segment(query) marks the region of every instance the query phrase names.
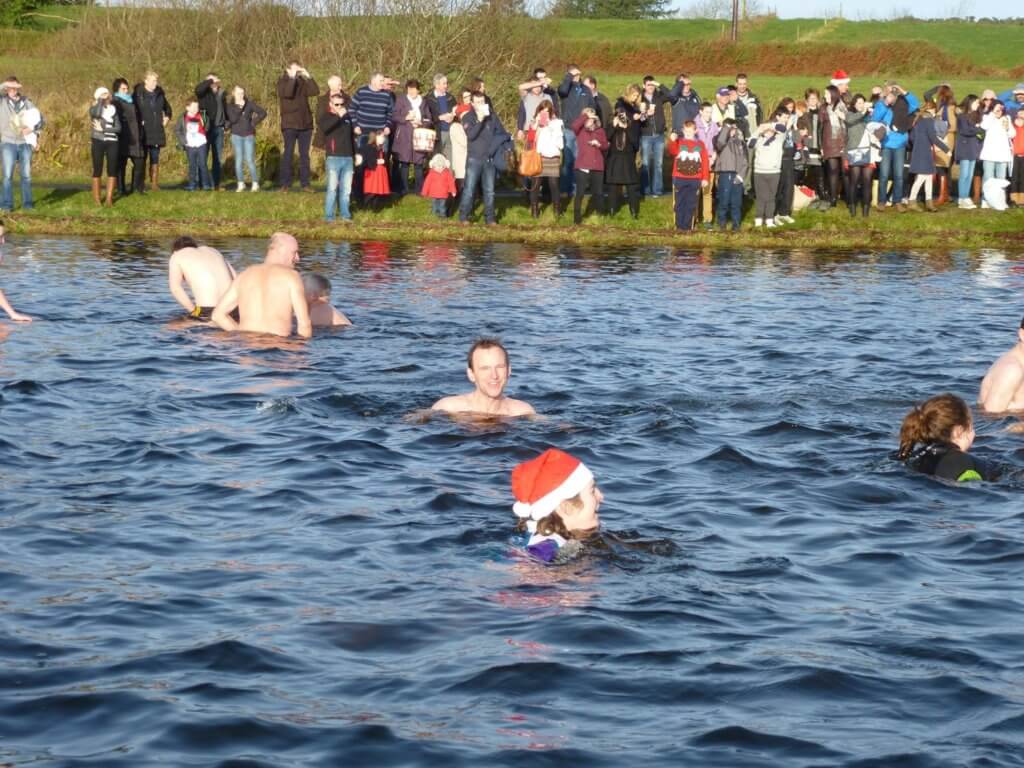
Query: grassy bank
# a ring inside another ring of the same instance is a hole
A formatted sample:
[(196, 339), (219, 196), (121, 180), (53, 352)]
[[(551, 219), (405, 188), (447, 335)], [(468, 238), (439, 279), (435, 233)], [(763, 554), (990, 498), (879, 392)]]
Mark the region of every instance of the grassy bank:
[(36, 210), (8, 215), (7, 225), (14, 234), (70, 234), (103, 237), (193, 235), (202, 238), (230, 236), (265, 237), (281, 229), (305, 239), (383, 240), (401, 242), (516, 242), (535, 245), (624, 246), (640, 245), (811, 248), (945, 251), (961, 248), (994, 248), (1014, 250), (1024, 249), (1024, 211), (961, 211), (949, 205), (938, 213), (888, 211), (851, 219), (845, 209), (797, 214), (797, 224), (774, 230), (752, 230), (750, 214), (744, 219), (744, 229), (738, 234), (711, 232), (678, 233), (674, 229), (670, 198), (644, 201), (639, 220), (633, 221), (623, 209), (615, 218), (590, 217), (580, 226), (571, 226), (571, 212), (556, 222), (549, 208), (534, 222), (521, 195), (509, 193), (498, 196), (499, 225), (490, 228), (480, 223), (480, 207), (473, 223), (464, 227), (453, 221), (439, 221), (430, 214), (429, 201), (410, 195), (378, 213), (356, 211), (353, 223), (324, 223), (322, 194), (267, 192), (190, 193), (170, 189), (119, 199), (112, 209), (97, 208), (86, 190), (64, 187), (37, 190)]

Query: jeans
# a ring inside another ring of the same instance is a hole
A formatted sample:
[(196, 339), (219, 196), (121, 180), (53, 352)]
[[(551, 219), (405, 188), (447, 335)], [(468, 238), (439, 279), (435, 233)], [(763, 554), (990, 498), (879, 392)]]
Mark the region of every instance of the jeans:
[(575, 188), (575, 173), (574, 168), (577, 151), (577, 139), (576, 134), (567, 127), (563, 129), (563, 138), (564, 142), (562, 154), (562, 162), (560, 178), (560, 187), (563, 194), (573, 195)]
[(281, 161), (281, 170), (280, 185), (284, 188), (290, 188), (292, 181), (292, 165), (294, 148), (298, 145), (300, 176), (300, 184), (304, 189), (310, 185), (310, 147), (312, 139), (312, 129), (282, 129), (284, 145)]
[(413, 192), (418, 194), (422, 188), (424, 167), (422, 163), (405, 163), (400, 161), (395, 164), (396, 168), (393, 186), (395, 194), (399, 196), (405, 195), (409, 192), (408, 181), (410, 165), (414, 170), (414, 187)]
[(701, 188), (700, 180), (674, 178), (673, 183), (675, 191), (674, 209), (675, 213), (675, 227), (680, 230), (689, 230), (693, 229), (693, 223)]
[(473, 208), (474, 197), (478, 184), (482, 184), (485, 222), (489, 224), (496, 222), (495, 213), (495, 167), (491, 160), (481, 160), (473, 158), (467, 158), (465, 179), (459, 209), (459, 221), (467, 222)]
[(724, 229), (727, 218), (731, 218), (733, 230), (739, 230), (742, 214), (743, 192), (744, 188), (742, 179), (738, 179), (735, 172), (718, 173), (717, 186), (717, 218), (719, 227)]
[(236, 178), (238, 182), (243, 183), (244, 179), (243, 164), (248, 167), (252, 182), (258, 185), (259, 177), (255, 159), (255, 136), (237, 136), (232, 133), (231, 140), (234, 152), (234, 159)]
[(665, 152), (665, 136), (660, 134), (652, 136), (641, 136), (641, 188), (644, 195), (659, 196), (663, 194), (663, 159)]
[(447, 214), (446, 207), (447, 200), (442, 198), (432, 198), (432, 213), (439, 218), (446, 218)]
[(992, 178), (1001, 179), (1008, 179), (1009, 175), (1009, 163), (984, 160), (982, 161), (983, 173), (983, 185)]
[(332, 222), (335, 217), (335, 210), (340, 204), (340, 217), (344, 220), (351, 220), (350, 200), (354, 170), (354, 158), (342, 156), (332, 156), (328, 155), (325, 159), (325, 166), (327, 174), (327, 185), (325, 199), (325, 219)]
[(965, 200), (971, 198), (971, 188), (977, 161), (975, 160), (959, 160), (960, 175), (958, 182), (958, 200)]
[(201, 182), (203, 191), (212, 189), (212, 182), (207, 164), (208, 146), (205, 144), (199, 147), (185, 147), (188, 160), (188, 182), (186, 187), (187, 191), (194, 191)]
[(212, 163), (211, 176), (214, 187), (219, 187), (221, 182), (224, 141), (224, 135), (225, 131), (223, 126), (217, 127), (211, 126), (206, 129), (207, 144), (210, 149), (210, 154), (212, 158)]
[(895, 205), (902, 202), (904, 194), (904, 169), (906, 153), (906, 146), (897, 149), (883, 148), (878, 177), (879, 184), (878, 189), (878, 204), (884, 206), (888, 198), (887, 191), (888, 182), (891, 174), (893, 185), (891, 200)]
[(33, 202), (31, 184), (31, 161), (33, 150), (31, 146), (26, 144), (3, 143), (0, 147), (0, 154), (2, 154), (2, 169), (3, 173), (2, 196), (0, 200), (0, 210), (13, 210), (14, 206), (13, 195), (13, 177), (15, 166), (19, 166), (21, 189), (22, 207), (26, 209), (33, 209)]

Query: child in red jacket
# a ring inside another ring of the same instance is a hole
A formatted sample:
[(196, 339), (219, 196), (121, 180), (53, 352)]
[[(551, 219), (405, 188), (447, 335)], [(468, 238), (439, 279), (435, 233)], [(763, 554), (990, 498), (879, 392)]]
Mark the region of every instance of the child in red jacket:
[(421, 191), (422, 197), (432, 198), (432, 210), (437, 217), (442, 219), (446, 218), (446, 205), (449, 197), (455, 198), (457, 192), (456, 183), (447, 158), (442, 154), (436, 154), (429, 162), (429, 171), (424, 181)]
[(701, 189), (709, 184), (709, 160), (706, 145), (696, 137), (696, 124), (691, 120), (683, 123), (683, 136), (672, 133), (668, 151), (673, 158), (673, 182), (675, 197), (674, 205), (676, 228), (682, 230), (692, 230), (694, 217)]

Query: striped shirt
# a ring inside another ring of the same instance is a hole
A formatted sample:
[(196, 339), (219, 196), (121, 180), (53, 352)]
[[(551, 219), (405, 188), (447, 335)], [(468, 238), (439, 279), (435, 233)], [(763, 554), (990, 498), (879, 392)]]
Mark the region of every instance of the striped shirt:
[(390, 122), (393, 106), (392, 94), (385, 90), (374, 91), (368, 86), (363, 86), (357, 90), (352, 99), (352, 108), (355, 123), (365, 132), (382, 130)]

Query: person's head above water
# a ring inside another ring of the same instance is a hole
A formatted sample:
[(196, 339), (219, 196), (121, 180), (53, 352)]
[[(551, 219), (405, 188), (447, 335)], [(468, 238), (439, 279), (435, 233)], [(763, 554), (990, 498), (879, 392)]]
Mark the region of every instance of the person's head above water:
[(476, 340), (471, 347), (467, 355), (467, 377), (480, 393), (488, 397), (496, 399), (501, 397), (511, 372), (507, 350), (498, 339), (484, 337)]
[(331, 293), (331, 285), (329, 280), (323, 275), (316, 273), (307, 273), (302, 275), (303, 286), (306, 298), (308, 303), (312, 304), (316, 302), (325, 302), (329, 301)]
[(954, 446), (965, 452), (972, 446), (975, 434), (970, 408), (964, 400), (952, 394), (946, 393), (931, 398), (913, 409), (903, 420), (900, 431), (900, 441), (899, 456), (903, 459), (908, 458), (917, 444), (946, 444)]
[(294, 267), (300, 260), (298, 244), (296, 239), (292, 235), (282, 232), (276, 232), (271, 237), (265, 260), (266, 264), (273, 264), (290, 267)]
[(530, 553), (546, 561), (553, 560), (558, 551), (570, 538), (581, 538), (596, 531), (599, 527), (598, 510), (603, 500), (603, 495), (597, 486), (590, 470), (576, 458), (558, 449), (550, 448), (536, 458), (517, 465), (512, 471), (511, 484), (516, 501), (513, 510), (518, 519), (517, 529), (531, 534), (526, 547)]

